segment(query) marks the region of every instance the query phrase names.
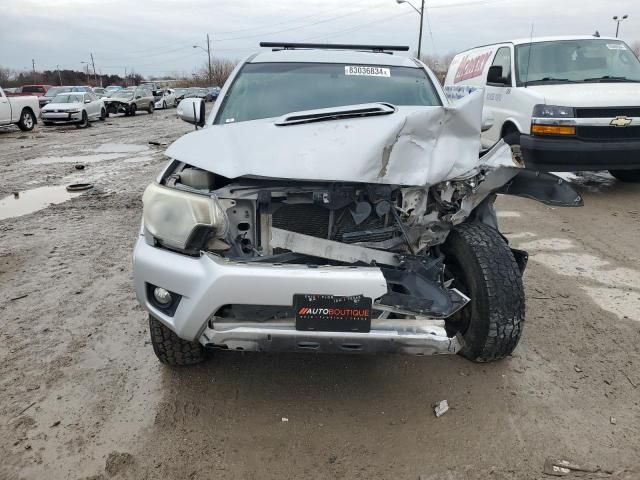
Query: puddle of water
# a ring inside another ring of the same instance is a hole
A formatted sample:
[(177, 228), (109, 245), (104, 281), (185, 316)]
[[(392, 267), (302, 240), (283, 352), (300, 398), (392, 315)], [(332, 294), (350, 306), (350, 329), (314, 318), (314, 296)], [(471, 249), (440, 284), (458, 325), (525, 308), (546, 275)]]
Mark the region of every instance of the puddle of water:
[(146, 145), (126, 144), (109, 143), (101, 145), (93, 150), (98, 153), (134, 153), (143, 152), (149, 150), (149, 147)]
[(13, 194), (0, 199), (0, 220), (17, 217), (38, 211), (52, 204), (57, 204), (62, 203), (82, 194), (82, 192), (77, 192), (73, 193), (67, 192), (65, 186), (48, 186), (20, 192), (17, 198)]
[(79, 163), (83, 164), (94, 163), (109, 160), (113, 160), (122, 157), (122, 154), (118, 153), (104, 153), (102, 154), (71, 156), (63, 156), (57, 157), (53, 156), (41, 157), (29, 160), (26, 163), (34, 165), (53, 164), (60, 163)]

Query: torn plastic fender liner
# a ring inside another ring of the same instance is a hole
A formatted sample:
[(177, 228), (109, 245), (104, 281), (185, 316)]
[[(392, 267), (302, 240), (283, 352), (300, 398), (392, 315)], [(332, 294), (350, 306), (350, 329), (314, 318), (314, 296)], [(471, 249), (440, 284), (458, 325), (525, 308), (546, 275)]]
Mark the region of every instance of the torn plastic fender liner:
[(535, 200), (545, 204), (553, 206), (574, 207), (583, 206), (584, 203), (581, 195), (576, 192), (571, 185), (559, 177), (553, 174), (524, 169), (518, 169), (517, 174), (500, 188), (496, 190), (496, 193), (508, 195), (512, 195)]

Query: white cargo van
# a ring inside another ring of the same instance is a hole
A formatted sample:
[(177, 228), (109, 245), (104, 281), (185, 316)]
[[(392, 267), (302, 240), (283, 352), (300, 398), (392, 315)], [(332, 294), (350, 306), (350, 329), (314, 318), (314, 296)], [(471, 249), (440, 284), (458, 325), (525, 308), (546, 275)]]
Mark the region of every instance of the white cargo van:
[(452, 62), (445, 79), (445, 92), (451, 101), (479, 88), (485, 88), (485, 113), (494, 119), (494, 125), (482, 134), (483, 146), (488, 147), (502, 138), (513, 147), (515, 160), (524, 162), (527, 168), (546, 171), (608, 170), (616, 177), (625, 181), (640, 182), (640, 61), (628, 46), (620, 39), (588, 36), (530, 38), (478, 47), (458, 54)]

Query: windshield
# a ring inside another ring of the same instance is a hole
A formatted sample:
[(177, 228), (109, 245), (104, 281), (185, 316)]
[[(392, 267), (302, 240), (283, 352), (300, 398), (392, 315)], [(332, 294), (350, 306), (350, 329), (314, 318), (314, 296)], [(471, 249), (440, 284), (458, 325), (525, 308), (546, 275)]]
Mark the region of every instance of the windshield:
[(390, 103), (394, 105), (431, 106), (442, 105), (433, 85), (424, 70), (417, 68), (386, 66), (372, 66), (333, 64), (292, 63), (257, 63), (244, 66), (232, 86), (214, 123), (220, 124), (276, 117), (292, 112), (378, 102)]
[(81, 103), (85, 100), (83, 100), (83, 95), (73, 94), (60, 94), (55, 96), (52, 103)]
[(71, 87), (53, 87), (48, 90), (44, 96), (45, 97), (54, 97), (59, 94), (62, 93), (71, 91)]
[(516, 46), (517, 85), (536, 83), (564, 83), (606, 80), (618, 80), (640, 81), (640, 61), (624, 42), (613, 40), (596, 39), (541, 42)]
[(128, 99), (133, 97), (133, 91), (129, 91), (119, 90), (121, 91), (116, 91), (110, 96), (113, 98), (121, 98)]

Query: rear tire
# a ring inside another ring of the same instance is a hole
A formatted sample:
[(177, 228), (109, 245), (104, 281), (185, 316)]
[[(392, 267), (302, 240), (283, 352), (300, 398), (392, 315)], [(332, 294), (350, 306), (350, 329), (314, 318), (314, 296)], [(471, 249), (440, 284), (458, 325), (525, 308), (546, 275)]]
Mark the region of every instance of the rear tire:
[(36, 119), (34, 113), (30, 109), (24, 108), (20, 115), (20, 119), (17, 125), (22, 131), (32, 131), (36, 123)]
[(640, 169), (635, 169), (631, 170), (609, 170), (610, 174), (619, 180), (625, 182), (636, 183), (640, 182)]
[(136, 104), (132, 104), (129, 109), (129, 116), (135, 116), (137, 109), (137, 108)]
[(149, 114), (153, 114), (154, 110), (154, 104), (151, 102), (150, 101), (147, 111)]
[(205, 349), (200, 343), (187, 341), (180, 338), (176, 334), (157, 319), (151, 315), (149, 315), (150, 336), (154, 352), (160, 361), (166, 365), (175, 366), (184, 366), (196, 364), (205, 360)]
[(99, 119), (101, 121), (105, 121), (108, 115), (106, 111), (107, 110), (103, 108), (102, 107), (101, 112)]
[(167, 109), (167, 106), (166, 101), (163, 101), (162, 105), (162, 109), (165, 110)]
[(525, 310), (525, 298), (521, 274), (515, 259), (508, 245), (498, 231), (484, 224), (476, 223), (465, 223), (454, 227), (442, 249), (445, 255), (445, 261), (448, 272), (454, 279), (453, 285), (471, 298), (470, 302), (446, 322), (448, 333), (461, 335), (463, 347), (459, 354), (475, 362), (487, 362), (501, 359), (511, 354), (518, 344), (523, 329)]

